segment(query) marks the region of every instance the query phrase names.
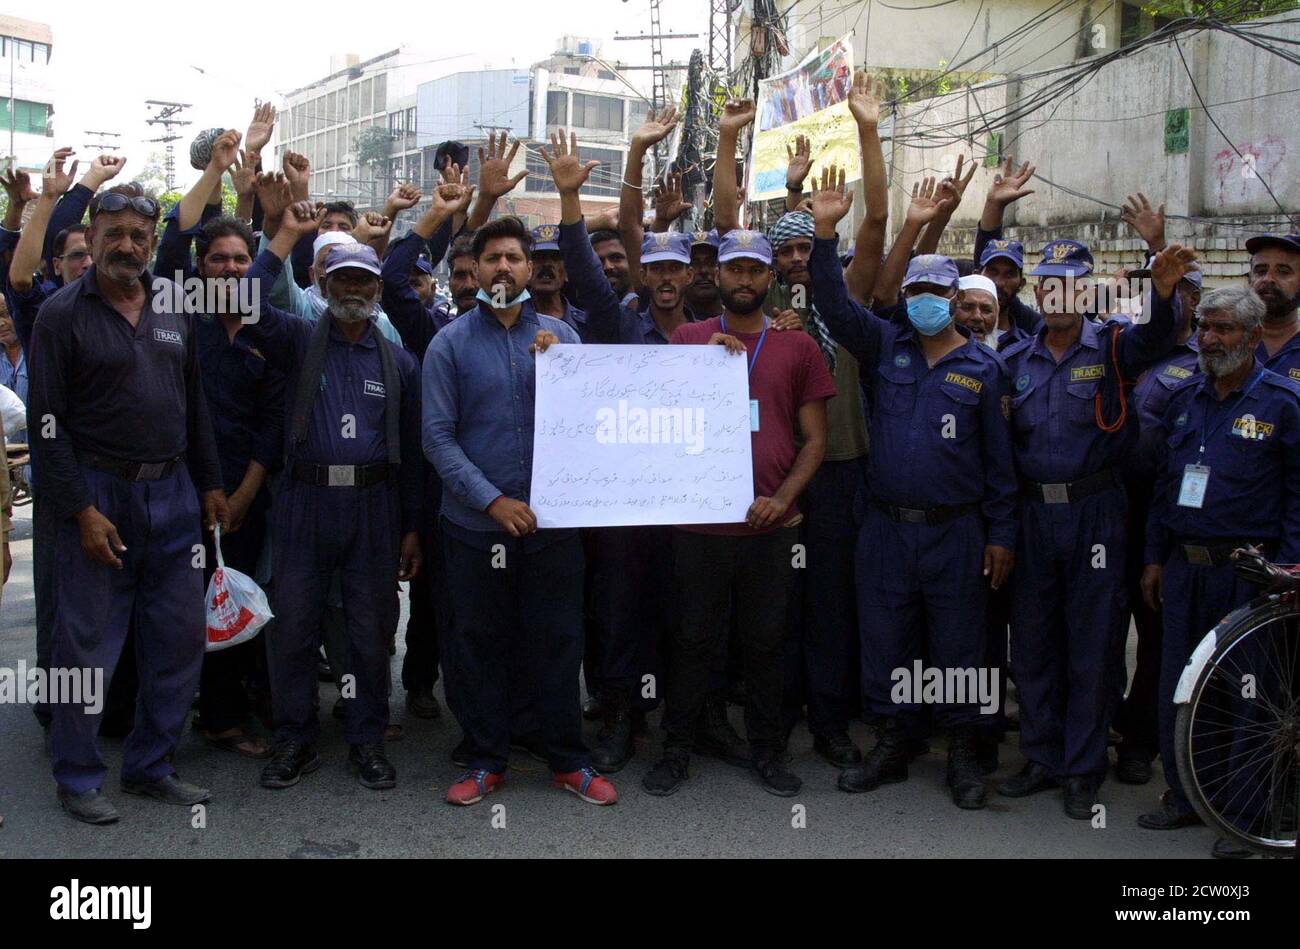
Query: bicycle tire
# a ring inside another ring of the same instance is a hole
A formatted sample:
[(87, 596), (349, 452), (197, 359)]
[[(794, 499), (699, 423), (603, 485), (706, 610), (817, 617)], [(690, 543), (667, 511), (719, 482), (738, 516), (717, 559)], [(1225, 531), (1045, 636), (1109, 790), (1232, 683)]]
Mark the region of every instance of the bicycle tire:
[[(1222, 659), (1251, 634), (1278, 620), (1294, 619), (1300, 622), (1300, 606), (1293, 592), (1260, 597), (1230, 613), (1205, 637), (1190, 658), (1184, 677), (1193, 672), (1193, 663), (1200, 662), (1186, 700), (1178, 704), (1174, 742), (1177, 772), (1188, 800), (1205, 823), (1220, 834), (1260, 854), (1279, 856), (1293, 856), (1296, 848), (1296, 838), (1266, 838), (1246, 833), (1218, 812), (1206, 795), (1192, 765), (1193, 725), (1200, 702)], [(1296, 772), (1293, 782), (1300, 779), (1300, 764), (1293, 762), (1291, 766)], [(1183, 692), (1185, 683), (1180, 680), (1178, 693)]]

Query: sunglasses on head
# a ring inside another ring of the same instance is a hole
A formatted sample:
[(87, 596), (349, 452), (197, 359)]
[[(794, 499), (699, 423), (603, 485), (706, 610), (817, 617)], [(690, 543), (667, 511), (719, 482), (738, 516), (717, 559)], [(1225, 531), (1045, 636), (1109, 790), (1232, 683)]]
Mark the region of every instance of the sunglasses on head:
[(154, 199), (143, 196), (130, 196), (118, 193), (108, 193), (98, 198), (95, 210), (95, 214), (102, 212), (114, 213), (130, 209), (153, 219), (157, 216), (160, 206)]

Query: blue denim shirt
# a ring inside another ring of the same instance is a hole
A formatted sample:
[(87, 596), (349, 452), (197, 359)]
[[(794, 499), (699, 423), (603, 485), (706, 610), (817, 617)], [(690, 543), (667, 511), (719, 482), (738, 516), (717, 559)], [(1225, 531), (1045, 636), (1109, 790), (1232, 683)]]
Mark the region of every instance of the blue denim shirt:
[(473, 531), (499, 532), (502, 528), (485, 511), (501, 495), (528, 503), (533, 456), (535, 376), (534, 356), (528, 351), (539, 329), (553, 332), (562, 343), (580, 343), (579, 335), (566, 323), (538, 313), (530, 301), (523, 304), (518, 321), (507, 331), (491, 310), (482, 304), (458, 317), (433, 337), (423, 362), (423, 450), (443, 481), (442, 515), (454, 524)]

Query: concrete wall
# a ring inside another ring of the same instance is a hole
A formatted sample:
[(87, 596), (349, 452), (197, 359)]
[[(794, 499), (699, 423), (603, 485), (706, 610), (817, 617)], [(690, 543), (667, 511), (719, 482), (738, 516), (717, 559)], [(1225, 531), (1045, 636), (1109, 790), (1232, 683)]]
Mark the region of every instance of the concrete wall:
[[(1072, 62), (1081, 51), (1076, 33), (1086, 24), (1090, 29), (1083, 41), (1086, 56), (1090, 44), (1119, 42), (1119, 3), (1108, 0), (1086, 0), (1046, 16), (1054, 0), (963, 0), (927, 9), (893, 9), (874, 3), (803, 0), (788, 13), (790, 47), (793, 52), (810, 50), (821, 38), (832, 40), (854, 31), (855, 60), (868, 66), (939, 69), (941, 62), (951, 66), (990, 46), (998, 46), (963, 68), (1015, 73)], [(1026, 31), (1027, 36), (997, 43), (1040, 14), (1046, 15), (1040, 27)], [(779, 0), (780, 9), (789, 8), (796, 0)]]
[[(1010, 208), (1006, 224), (1030, 247), (1060, 236), (1090, 241), (1103, 267), (1130, 263), (1141, 256), (1142, 242), (1118, 219), (1118, 208), (1130, 192), (1142, 191), (1155, 203), (1166, 202), (1169, 238), (1188, 241), (1204, 252), (1211, 281), (1235, 279), (1246, 270), (1245, 238), (1261, 230), (1286, 231), (1285, 219), (1264, 184), (1293, 216), (1300, 215), (1300, 178), (1295, 169), (1300, 150), (1300, 124), (1295, 121), (1300, 95), (1300, 67), (1221, 32), (1181, 36), (1182, 51), (1212, 116), (1247, 158), (1243, 161), (1205, 117), (1176, 50), (1169, 44), (1148, 49), (1102, 68), (1083, 88), (1003, 129), (1002, 153), (1036, 162), (1035, 193)], [(912, 183), (925, 176), (951, 174), (957, 154), (984, 156), (988, 135), (981, 130), (981, 111), (991, 115), (1043, 88), (1053, 76), (1031, 74), (906, 105), (896, 122), (897, 138), (884, 142), (891, 168), (891, 230), (896, 230), (909, 200)], [(979, 168), (944, 239), (944, 249), (967, 254), (995, 168)], [(1165, 111), (1189, 108), (1188, 149), (1180, 155), (1166, 152)], [(1269, 33), (1300, 41), (1300, 23), (1274, 23)]]

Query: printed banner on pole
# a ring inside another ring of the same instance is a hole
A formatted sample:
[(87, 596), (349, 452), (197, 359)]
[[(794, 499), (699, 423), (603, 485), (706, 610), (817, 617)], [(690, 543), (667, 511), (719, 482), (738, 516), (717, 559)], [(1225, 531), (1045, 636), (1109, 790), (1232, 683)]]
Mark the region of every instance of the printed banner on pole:
[(537, 356), (533, 467), (529, 502), (541, 528), (724, 523), (742, 523), (754, 499), (747, 360), (716, 345), (600, 345), (556, 344)]
[(788, 162), (787, 145), (792, 149), (797, 135), (806, 136), (810, 141), (813, 164), (810, 177), (832, 162), (845, 171), (847, 181), (859, 181), (861, 174), (856, 125), (848, 107), (848, 97), (852, 86), (853, 54), (849, 35), (820, 51), (811, 53), (796, 68), (784, 74), (760, 81), (749, 171), (748, 200), (766, 200), (785, 196), (785, 175)]

